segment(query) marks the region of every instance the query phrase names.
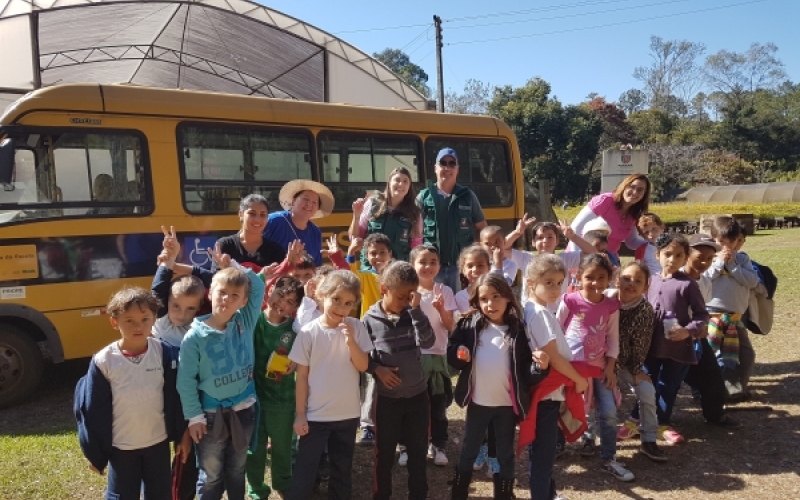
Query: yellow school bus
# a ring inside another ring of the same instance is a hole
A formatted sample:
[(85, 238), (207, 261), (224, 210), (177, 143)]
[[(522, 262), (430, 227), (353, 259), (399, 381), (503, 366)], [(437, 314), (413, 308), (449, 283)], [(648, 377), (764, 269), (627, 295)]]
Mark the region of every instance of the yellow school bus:
[(103, 309), (111, 293), (125, 285), (149, 287), (161, 247), (161, 224), (176, 227), (187, 264), (210, 265), (206, 250), (218, 237), (234, 233), (240, 225), (236, 214), (241, 196), (259, 192), (269, 200), (271, 210), (279, 210), (278, 193), (284, 182), (301, 177), (326, 183), (336, 197), (336, 213), (317, 221), (324, 234), (345, 233), (352, 215), (351, 203), (368, 191), (384, 189), (387, 173), (401, 164), (412, 171), (417, 189), (433, 178), (434, 155), (443, 147), (454, 147), (460, 159), (459, 181), (475, 191), (489, 220), (509, 229), (522, 214), (524, 204), (521, 165), (515, 136), (505, 124), (493, 118), (386, 109), (120, 85), (77, 84), (40, 89), (21, 98), (0, 116), (0, 385), (0, 407), (29, 395), (41, 380), (45, 363), (87, 357), (116, 338)]

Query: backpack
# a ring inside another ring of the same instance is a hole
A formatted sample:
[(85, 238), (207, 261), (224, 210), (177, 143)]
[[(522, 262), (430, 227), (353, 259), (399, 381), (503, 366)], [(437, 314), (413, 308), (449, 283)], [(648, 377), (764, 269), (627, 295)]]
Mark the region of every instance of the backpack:
[(773, 298), (779, 281), (772, 271), (768, 266), (751, 261), (754, 269), (758, 275), (759, 283), (750, 293), (748, 308), (742, 320), (748, 330), (756, 334), (765, 335), (770, 331), (772, 326), (774, 305)]

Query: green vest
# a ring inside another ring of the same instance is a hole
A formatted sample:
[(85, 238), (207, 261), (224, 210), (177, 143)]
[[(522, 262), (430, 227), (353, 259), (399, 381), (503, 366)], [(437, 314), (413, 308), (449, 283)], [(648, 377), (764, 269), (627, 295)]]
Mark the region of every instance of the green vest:
[(293, 321), (290, 317), (280, 325), (272, 325), (265, 319), (265, 312), (259, 316), (254, 332), (254, 362), (253, 375), (256, 391), (260, 404), (278, 406), (294, 407), (295, 401), (295, 375), (282, 376), (279, 381), (267, 378), (266, 369), (269, 358), (272, 353), (279, 350), (286, 355), (290, 352), (297, 335), (292, 329)]
[(461, 251), (475, 242), (475, 222), (472, 216), (472, 199), (471, 191), (466, 187), (456, 184), (452, 194), (446, 198), (438, 195), (438, 187), (431, 181), (426, 188), (421, 191), (419, 198), (421, 204), (423, 220), (423, 238), (425, 243), (435, 245), (439, 251), (442, 265), (456, 265)]
[[(393, 258), (399, 260), (408, 261), (410, 252), (412, 224), (410, 220), (398, 214), (387, 211), (379, 217), (371, 217), (366, 230), (366, 235), (377, 233), (381, 233), (387, 236), (392, 242), (391, 249)], [(371, 270), (366, 254), (366, 248), (363, 248), (361, 256), (361, 264), (362, 270)]]

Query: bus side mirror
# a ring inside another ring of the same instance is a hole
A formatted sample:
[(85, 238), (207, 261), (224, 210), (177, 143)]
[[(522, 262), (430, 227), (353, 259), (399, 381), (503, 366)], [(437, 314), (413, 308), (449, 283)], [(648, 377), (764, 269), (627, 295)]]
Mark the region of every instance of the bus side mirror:
[(5, 184), (12, 184), (15, 165), (15, 152), (14, 143), (11, 138), (7, 138), (0, 141), (0, 183)]

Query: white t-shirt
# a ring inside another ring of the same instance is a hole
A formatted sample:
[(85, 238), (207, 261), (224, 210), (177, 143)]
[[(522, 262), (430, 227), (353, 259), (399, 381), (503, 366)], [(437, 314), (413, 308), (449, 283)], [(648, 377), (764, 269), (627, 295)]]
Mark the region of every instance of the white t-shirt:
[(466, 289), (463, 289), (456, 293), (454, 298), (456, 305), (456, 309), (459, 313), (463, 315), (469, 310), (470, 310), (469, 299), (470, 292)]
[[(309, 389), (307, 405), (307, 420), (321, 422), (345, 420), (359, 417), (360, 411), (359, 372), (351, 361), (350, 352), (340, 328), (330, 328), (323, 326), (318, 318), (302, 327), (297, 336), (289, 356), (292, 361), (309, 367)], [(343, 319), (355, 332), (355, 339), (358, 346), (363, 352), (369, 352), (374, 348), (364, 324), (353, 317)]]
[(112, 446), (121, 450), (136, 450), (155, 445), (167, 439), (164, 412), (163, 390), (164, 380), (161, 343), (156, 338), (147, 338), (148, 348), (137, 364), (122, 353), (116, 341), (95, 354), (94, 359), (95, 364), (110, 383), (112, 394)]
[(507, 326), (500, 326), (490, 323), (488, 327), (481, 331), (478, 336), (478, 344), (473, 355), (473, 372), (472, 376), (474, 383), (472, 402), (482, 406), (495, 407), (512, 406), (510, 390), (510, 364), (508, 350), (511, 346), (505, 340), (504, 335), (508, 328)]
[[(532, 350), (540, 350), (551, 341), (555, 341), (557, 349), (559, 354), (568, 361), (572, 361), (572, 353), (564, 335), (563, 329), (553, 314), (548, 308), (531, 301), (526, 304), (524, 310), (524, 315), (526, 327), (526, 332), (530, 346)], [(551, 400), (562, 401), (565, 399), (563, 386), (542, 398)]]
[(165, 315), (157, 319), (151, 331), (153, 337), (157, 338), (172, 346), (179, 348), (183, 338), (188, 331), (191, 325), (191, 323), (183, 327), (179, 327), (175, 325), (169, 320), (168, 315)]
[[(447, 349), (449, 337), (449, 331), (445, 328), (440, 319), (439, 312), (432, 306), (434, 294), (432, 290), (422, 290), (421, 296), (420, 306), (423, 312), (427, 316), (435, 334), (435, 343), (430, 349), (421, 349), (421, 354), (445, 355)], [(444, 306), (446, 311), (453, 311), (457, 310), (457, 305), (451, 288), (446, 285), (442, 285), (442, 294), (444, 298)]]
[(651, 275), (661, 274), (662, 270), (662, 267), (658, 259), (657, 254), (657, 248), (653, 243), (648, 243), (643, 257), (642, 259), (643, 263), (647, 266), (650, 271)]
[(299, 333), (303, 326), (308, 324), (322, 315), (322, 312), (319, 310), (317, 302), (313, 299), (309, 297), (304, 297), (298, 307), (295, 317), (296, 318), (293, 324), (293, 330), (297, 333)]

